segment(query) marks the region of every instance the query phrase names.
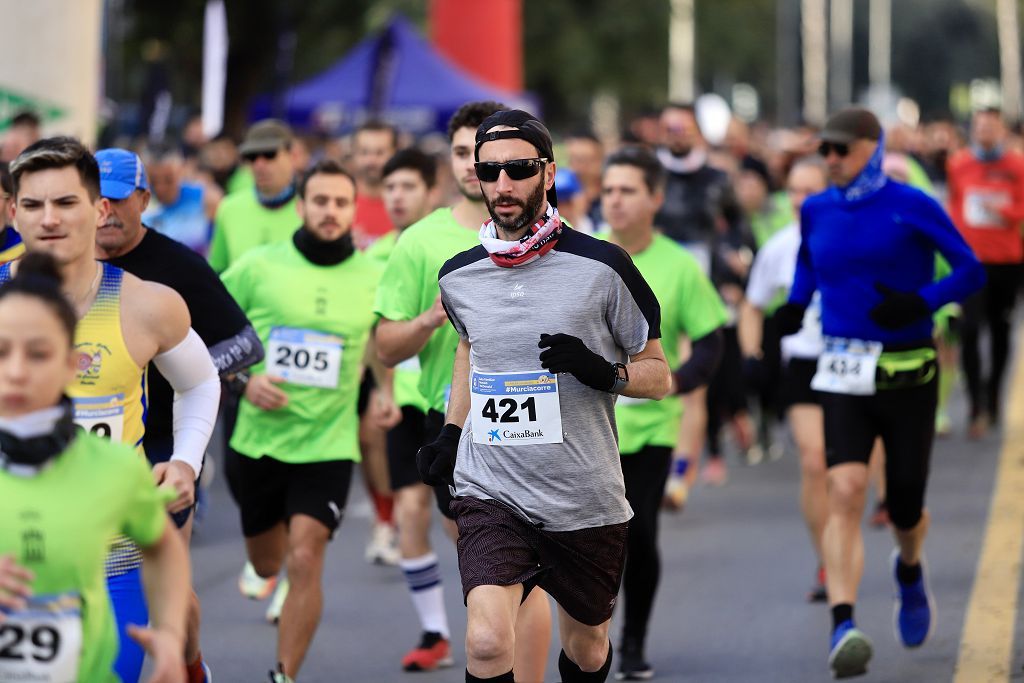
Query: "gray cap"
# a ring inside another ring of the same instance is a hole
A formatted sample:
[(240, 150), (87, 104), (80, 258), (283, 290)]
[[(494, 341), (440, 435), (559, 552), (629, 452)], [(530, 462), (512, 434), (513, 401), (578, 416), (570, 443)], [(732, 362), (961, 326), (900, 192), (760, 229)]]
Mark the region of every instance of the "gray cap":
[(848, 107), (837, 112), (830, 117), (820, 135), (821, 140), (830, 142), (847, 144), (859, 139), (879, 140), (882, 134), (882, 128), (876, 116), (869, 110), (857, 107)]
[(240, 155), (262, 152), (268, 152), (280, 149), (290, 144), (293, 135), (289, 126), (280, 120), (274, 119), (265, 119), (254, 124), (250, 127), (239, 149)]

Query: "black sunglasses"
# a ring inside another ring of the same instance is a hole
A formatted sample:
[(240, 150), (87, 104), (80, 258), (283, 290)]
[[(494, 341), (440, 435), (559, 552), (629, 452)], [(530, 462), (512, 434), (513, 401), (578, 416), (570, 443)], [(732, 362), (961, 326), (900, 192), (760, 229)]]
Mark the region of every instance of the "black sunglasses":
[(849, 153), (849, 145), (845, 143), (835, 143), (824, 141), (819, 145), (818, 152), (821, 157), (828, 157), (833, 150), (839, 157), (846, 157)]
[(266, 160), (274, 160), (278, 154), (278, 149), (273, 149), (275, 150), (246, 153), (241, 156), (246, 162), (251, 163), (255, 162), (257, 159), (262, 158)]
[(476, 177), (483, 182), (496, 182), (504, 169), (511, 180), (522, 180), (536, 176), (547, 162), (547, 158), (528, 158), (526, 159), (516, 159), (504, 162), (475, 162)]

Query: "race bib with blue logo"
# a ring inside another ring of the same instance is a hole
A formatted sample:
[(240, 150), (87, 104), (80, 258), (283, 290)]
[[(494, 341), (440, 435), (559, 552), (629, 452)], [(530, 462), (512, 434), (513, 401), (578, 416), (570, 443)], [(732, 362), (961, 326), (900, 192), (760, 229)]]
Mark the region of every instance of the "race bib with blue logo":
[(875, 381), (876, 369), (883, 347), (882, 342), (826, 337), (824, 350), (818, 360), (817, 371), (811, 382), (811, 388), (818, 391), (850, 395), (874, 395), (876, 390)]
[(3, 610), (4, 619), (0, 624), (0, 681), (29, 681), (41, 683), (77, 683), (83, 643), (81, 599), (77, 592), (57, 595), (44, 595), (29, 597), (26, 609), (15, 611)]
[(267, 346), (267, 373), (291, 383), (320, 388), (337, 389), (344, 343), (341, 337), (312, 330), (283, 327), (276, 327), (271, 330)]
[(563, 443), (557, 375), (544, 371), (532, 372), (483, 373), (473, 370), (470, 379), (472, 426), (474, 443), (498, 446)]

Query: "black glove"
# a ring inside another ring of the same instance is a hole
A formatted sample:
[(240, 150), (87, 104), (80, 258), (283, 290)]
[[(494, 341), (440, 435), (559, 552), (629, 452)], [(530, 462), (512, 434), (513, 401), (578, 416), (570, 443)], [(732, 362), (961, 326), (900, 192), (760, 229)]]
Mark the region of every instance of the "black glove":
[(462, 433), (462, 428), (450, 423), (445, 424), (437, 438), (419, 449), (416, 456), (417, 469), (424, 483), (433, 486), (454, 485), (454, 471), (459, 441)]
[(581, 339), (571, 335), (559, 333), (553, 335), (541, 334), (538, 346), (546, 350), (541, 352), (539, 358), (543, 368), (553, 373), (570, 373), (583, 384), (596, 390), (608, 392), (614, 387), (616, 375), (614, 366), (598, 354), (591, 351)]
[(802, 327), (806, 308), (798, 304), (789, 302), (778, 308), (771, 318), (776, 322), (776, 328), (780, 336), (787, 336), (798, 333)]
[(879, 326), (888, 329), (897, 329), (914, 323), (931, 315), (927, 302), (917, 292), (903, 292), (897, 291), (881, 283), (875, 283), (875, 289), (885, 298), (869, 312), (869, 318)]

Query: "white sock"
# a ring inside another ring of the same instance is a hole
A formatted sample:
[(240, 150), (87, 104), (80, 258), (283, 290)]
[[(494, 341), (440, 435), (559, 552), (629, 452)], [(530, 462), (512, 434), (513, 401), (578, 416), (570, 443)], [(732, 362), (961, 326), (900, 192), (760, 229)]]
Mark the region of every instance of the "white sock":
[(407, 581), (413, 603), (424, 631), (441, 633), (444, 638), (449, 638), (449, 627), (444, 603), (442, 582), (436, 554), (432, 552), (417, 558), (403, 559), (399, 562)]

